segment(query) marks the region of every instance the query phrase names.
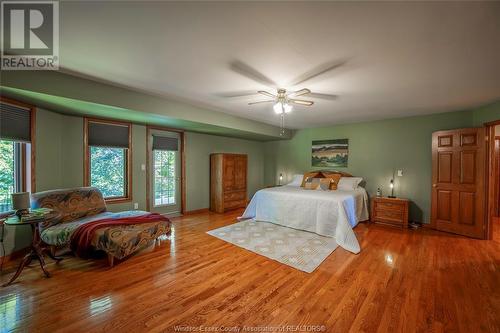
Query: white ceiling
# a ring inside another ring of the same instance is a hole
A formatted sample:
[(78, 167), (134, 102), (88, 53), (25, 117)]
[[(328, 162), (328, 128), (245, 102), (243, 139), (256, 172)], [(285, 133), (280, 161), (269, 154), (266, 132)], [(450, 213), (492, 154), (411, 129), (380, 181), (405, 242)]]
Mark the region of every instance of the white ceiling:
[[(258, 96), (238, 98), (221, 97), (236, 92), (264, 90), (272, 91), (277, 87), (291, 89), (310, 88), (313, 92), (339, 95), (335, 101), (316, 99), (313, 107), (296, 107), (286, 120), (288, 128), (298, 128), (324, 126), (332, 124), (407, 116), (463, 109), (500, 99), (500, 2), (494, 2), (279, 2), (176, 2), (61, 2), (61, 63), (64, 68), (102, 80), (186, 101), (198, 105), (275, 125), (279, 125), (279, 117), (272, 112), (272, 104), (248, 106), (247, 102), (259, 100)], [(344, 64), (296, 86), (290, 83), (307, 74), (340, 63)], [(276, 82), (276, 87), (267, 86), (242, 74), (242, 68), (247, 72), (251, 70)]]

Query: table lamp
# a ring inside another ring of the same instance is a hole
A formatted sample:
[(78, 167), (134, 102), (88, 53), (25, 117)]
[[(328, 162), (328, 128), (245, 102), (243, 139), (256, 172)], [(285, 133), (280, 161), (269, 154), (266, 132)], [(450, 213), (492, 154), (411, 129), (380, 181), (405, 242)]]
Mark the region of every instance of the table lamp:
[(394, 181), (392, 178), (390, 181), (391, 195), (387, 197), (392, 198), (397, 198), (394, 195)]
[(283, 178), (282, 172), (281, 174), (280, 172), (279, 179), (279, 185), (281, 185)]
[(11, 195), (12, 199), (12, 205), (14, 210), (16, 210), (16, 215), (20, 218), (21, 216), (29, 213), (30, 203), (30, 193), (28, 192), (20, 192), (16, 193), (12, 193)]

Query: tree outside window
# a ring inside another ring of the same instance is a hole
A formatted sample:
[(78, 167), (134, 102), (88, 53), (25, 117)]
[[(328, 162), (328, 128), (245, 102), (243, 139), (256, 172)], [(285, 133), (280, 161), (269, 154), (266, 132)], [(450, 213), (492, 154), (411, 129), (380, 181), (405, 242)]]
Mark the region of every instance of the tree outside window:
[(12, 141), (0, 140), (0, 208), (0, 212), (8, 211), (12, 209), (11, 197), (11, 193), (16, 192), (15, 185), (15, 181), (16, 177), (15, 172), (15, 143)]
[(127, 177), (126, 166), (127, 150), (123, 148), (114, 148), (98, 147), (90, 146), (90, 185), (98, 188), (103, 194), (104, 198), (122, 197), (126, 196), (127, 190)]
[(176, 176), (175, 172), (176, 158), (176, 151), (154, 150), (154, 196), (155, 206), (169, 205), (176, 203), (175, 197), (176, 191)]

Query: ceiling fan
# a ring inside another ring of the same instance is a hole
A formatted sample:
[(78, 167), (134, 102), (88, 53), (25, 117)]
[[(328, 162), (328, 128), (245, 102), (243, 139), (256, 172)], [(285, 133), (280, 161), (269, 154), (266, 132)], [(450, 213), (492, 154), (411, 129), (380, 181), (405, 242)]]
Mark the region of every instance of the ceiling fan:
[[(285, 88), (277, 88), (275, 94), (263, 90), (257, 91), (257, 94), (263, 95), (269, 98), (269, 99), (247, 103), (251, 105), (266, 103), (274, 103), (273, 110), (281, 117), (281, 129), (280, 133), (281, 137), (285, 134), (284, 115), (292, 111), (293, 105), (310, 107), (315, 103), (310, 100), (299, 98), (298, 97), (308, 95), (305, 97), (329, 100), (335, 100), (339, 97), (336, 95), (321, 93), (313, 93), (310, 89), (304, 88), (297, 91), (288, 92)], [(319, 65), (308, 72), (304, 73), (288, 84), (288, 86), (293, 87), (300, 85), (307, 81), (314, 79), (326, 73), (344, 66), (348, 60), (340, 60), (338, 61), (332, 61)], [(231, 70), (244, 76), (254, 81), (269, 87), (276, 87), (277, 85), (273, 80), (250, 66), (240, 61), (233, 61), (230, 65)], [(246, 97), (256, 95), (255, 91), (247, 91), (243, 92), (234, 92), (219, 94), (220, 97), (233, 98)]]
[(309, 100), (299, 99), (295, 98), (302, 96), (312, 93), (310, 92), (312, 91), (306, 88), (293, 92), (288, 93), (285, 89), (279, 88), (281, 89), (277, 89), (276, 95), (266, 91), (256, 91), (260, 94), (271, 98), (271, 99), (253, 102), (248, 103), (248, 105), (252, 105), (266, 103), (274, 103), (273, 110), (278, 114), (282, 114), (291, 112), (292, 108), (292, 104), (304, 106), (311, 106), (315, 103)]

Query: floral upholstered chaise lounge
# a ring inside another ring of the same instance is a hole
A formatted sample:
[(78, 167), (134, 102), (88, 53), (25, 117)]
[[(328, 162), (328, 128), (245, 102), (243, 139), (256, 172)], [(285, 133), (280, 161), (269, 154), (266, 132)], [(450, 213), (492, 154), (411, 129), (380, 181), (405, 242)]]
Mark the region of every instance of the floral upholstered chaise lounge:
[[(71, 189), (55, 190), (36, 193), (32, 195), (32, 208), (44, 207), (52, 209), (56, 213), (55, 217), (40, 224), (40, 234), (43, 242), (53, 247), (64, 247), (68, 246), (77, 254), (82, 257), (87, 257), (90, 250), (101, 250), (107, 253), (110, 266), (113, 266), (113, 258), (122, 259), (139, 250), (160, 236), (170, 233), (171, 224), (168, 219), (160, 215), (137, 210), (114, 213), (108, 211), (102, 194), (96, 187), (83, 187)], [(77, 234), (80, 239), (75, 239)]]

